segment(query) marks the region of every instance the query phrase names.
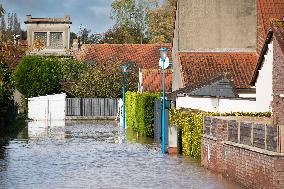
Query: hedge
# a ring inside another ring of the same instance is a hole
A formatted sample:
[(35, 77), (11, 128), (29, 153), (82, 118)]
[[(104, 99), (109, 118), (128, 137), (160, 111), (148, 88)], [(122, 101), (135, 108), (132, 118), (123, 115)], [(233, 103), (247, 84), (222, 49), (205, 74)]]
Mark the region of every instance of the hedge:
[(180, 110), (176, 110), (174, 109), (170, 111), (170, 125), (174, 125), (181, 128), (182, 132), (181, 137), (182, 135), (182, 154), (187, 156), (191, 156), (197, 159), (200, 159), (201, 155), (201, 138), (203, 131), (203, 116), (240, 116), (263, 117), (270, 117), (272, 113), (268, 112), (259, 112), (261, 113), (255, 112), (250, 113), (242, 112), (223, 113), (205, 112), (192, 111)]
[(126, 107), (126, 123), (128, 128), (132, 128), (132, 129), (140, 134), (140, 135), (150, 137), (154, 137), (154, 103), (155, 99), (159, 99), (160, 98), (160, 94), (154, 93), (147, 93), (139, 94), (135, 92), (127, 92), (126, 95), (126, 101), (125, 99)]
[(25, 56), (22, 60), (18, 66), (14, 74), (15, 83), (18, 90), (26, 97), (39, 96), (43, 95), (56, 93), (60, 92), (60, 76), (58, 66), (58, 62), (53, 60), (54, 59), (38, 56)]

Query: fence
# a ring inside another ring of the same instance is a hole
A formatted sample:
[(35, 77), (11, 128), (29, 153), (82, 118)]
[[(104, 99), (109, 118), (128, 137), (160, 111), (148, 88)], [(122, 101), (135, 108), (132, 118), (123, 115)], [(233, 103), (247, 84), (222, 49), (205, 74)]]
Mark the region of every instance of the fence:
[[(252, 121), (246, 121), (234, 119), (229, 119), (225, 125), (225, 129), (227, 133), (227, 141), (255, 147), (271, 151), (277, 151), (277, 127), (273, 127), (272, 124), (266, 123), (266, 121), (260, 121), (256, 122)], [(209, 117), (204, 117), (204, 134), (209, 135), (216, 138), (217, 133), (216, 129), (218, 124), (218, 121), (223, 118)]]
[(117, 116), (118, 108), (118, 100), (120, 99), (99, 98), (67, 98), (66, 101), (66, 107), (67, 111), (66, 112), (66, 116)]

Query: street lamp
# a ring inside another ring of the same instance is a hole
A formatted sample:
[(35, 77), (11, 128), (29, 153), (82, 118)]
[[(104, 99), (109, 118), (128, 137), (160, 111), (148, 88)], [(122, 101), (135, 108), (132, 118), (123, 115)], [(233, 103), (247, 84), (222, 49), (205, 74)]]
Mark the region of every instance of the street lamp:
[(127, 67), (129, 66), (125, 65), (122, 65), (121, 68), (122, 68), (123, 84), (122, 93), (123, 91), (123, 103), (122, 107), (123, 121), (122, 128), (124, 132), (126, 127), (125, 126), (126, 121), (125, 110), (125, 94), (126, 88), (125, 90), (126, 86), (126, 82), (125, 79), (126, 81)]
[(165, 66), (166, 59), (168, 62), (167, 53), (168, 48), (161, 48), (159, 49), (160, 53), (160, 59), (162, 70), (162, 153), (165, 154), (165, 73), (164, 69), (168, 66)]

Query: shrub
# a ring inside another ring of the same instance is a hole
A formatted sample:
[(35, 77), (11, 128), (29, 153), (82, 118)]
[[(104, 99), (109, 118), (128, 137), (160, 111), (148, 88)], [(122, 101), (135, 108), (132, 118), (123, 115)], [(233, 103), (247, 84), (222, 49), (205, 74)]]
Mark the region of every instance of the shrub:
[[(108, 58), (107, 60), (103, 60), (100, 62), (96, 62), (95, 65), (90, 66), (83, 74), (81, 74), (78, 80), (74, 85), (71, 92), (74, 96), (78, 97), (87, 98), (95, 97), (106, 98), (116, 98), (121, 96), (122, 86), (122, 79), (121, 66), (123, 62), (114, 58)], [(138, 75), (138, 70), (136, 66), (132, 70), (127, 73), (126, 78), (126, 85), (128, 91), (137, 91)]]
[(147, 93), (139, 94), (135, 92), (127, 92), (126, 95), (126, 119), (127, 127), (131, 128), (135, 131), (136, 131), (143, 136), (154, 137), (154, 103), (155, 99), (159, 99), (160, 95), (158, 94)]
[(59, 74), (60, 72), (58, 68), (58, 62), (53, 59), (48, 58), (39, 56), (28, 56), (23, 58), (21, 64), (17, 68), (14, 75), (15, 80), (17, 89), (26, 97), (38, 96), (47, 94), (58, 93), (60, 90)]
[(240, 116), (263, 117), (268, 117), (272, 116), (270, 112), (240, 112), (224, 113), (220, 113), (195, 111), (177, 110), (174, 109), (170, 111), (170, 125), (174, 125), (181, 128), (182, 130), (182, 154), (187, 156), (191, 156), (197, 159), (200, 159), (201, 155), (201, 138), (203, 131), (203, 117), (206, 116)]
[(14, 91), (14, 88), (12, 80), (11, 72), (6, 64), (2, 62), (0, 62), (0, 107), (2, 107), (2, 105), (7, 103), (8, 101), (12, 100), (12, 96)]

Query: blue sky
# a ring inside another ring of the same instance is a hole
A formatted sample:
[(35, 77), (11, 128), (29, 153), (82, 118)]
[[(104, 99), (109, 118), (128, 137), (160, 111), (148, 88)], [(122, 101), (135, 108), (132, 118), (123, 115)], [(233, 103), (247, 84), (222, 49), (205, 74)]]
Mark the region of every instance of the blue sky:
[(109, 18), (111, 9), (111, 4), (114, 0), (0, 0), (0, 3), (2, 3), (7, 15), (8, 12), (13, 13), (11, 12), (17, 13), (21, 21), (21, 26), (25, 29), (24, 23), (23, 23), (26, 19), (26, 15), (30, 14), (34, 17), (63, 17), (67, 14), (71, 16), (72, 25), (70, 30), (76, 33), (79, 29), (80, 24), (85, 25), (95, 33), (103, 33), (113, 25), (113, 21)]

